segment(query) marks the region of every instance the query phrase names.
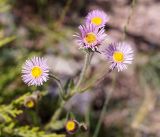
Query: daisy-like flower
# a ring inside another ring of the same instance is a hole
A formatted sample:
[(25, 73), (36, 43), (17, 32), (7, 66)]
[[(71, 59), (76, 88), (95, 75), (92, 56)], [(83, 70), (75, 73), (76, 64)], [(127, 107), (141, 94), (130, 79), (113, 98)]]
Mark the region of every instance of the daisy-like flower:
[(43, 58), (38, 57), (34, 57), (31, 59), (26, 60), (26, 61), (22, 68), (22, 78), (25, 83), (29, 85), (27, 86), (33, 86), (31, 85), (39, 86), (43, 84), (44, 81), (45, 83), (48, 79), (49, 73), (48, 75), (49, 71), (49, 68), (45, 59)]
[(93, 50), (94, 51), (99, 48), (97, 47), (102, 44), (101, 43), (104, 41), (104, 40), (106, 36), (104, 28), (102, 28), (99, 30), (100, 29), (91, 24), (87, 24), (85, 25), (80, 25), (79, 27), (80, 33), (75, 35), (76, 38), (77, 36), (77, 41), (80, 46), (80, 48), (89, 49), (89, 48)]
[(100, 28), (106, 26), (104, 25), (108, 22), (109, 18), (108, 16), (104, 11), (100, 10), (92, 10), (94, 11), (89, 12), (87, 16), (86, 15), (86, 19), (85, 22), (88, 23), (95, 25), (95, 26)]
[(127, 69), (127, 64), (131, 64), (133, 59), (133, 51), (131, 47), (129, 47), (131, 46), (125, 43), (112, 43), (114, 44), (110, 44), (106, 50), (105, 49), (104, 53), (107, 57), (107, 58), (111, 64), (110, 67), (111, 71), (112, 70), (115, 68), (119, 69), (118, 70), (118, 72)]

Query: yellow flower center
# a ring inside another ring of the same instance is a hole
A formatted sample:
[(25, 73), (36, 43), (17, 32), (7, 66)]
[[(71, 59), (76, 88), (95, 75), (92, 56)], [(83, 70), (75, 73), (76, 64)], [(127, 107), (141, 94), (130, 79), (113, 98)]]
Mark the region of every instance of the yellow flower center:
[(95, 34), (91, 32), (92, 33), (88, 33), (85, 37), (86, 38), (84, 38), (87, 43), (90, 44), (96, 41), (96, 35)]
[(32, 76), (35, 78), (37, 78), (41, 76), (42, 74), (42, 69), (40, 67), (36, 66), (37, 67), (33, 67), (31, 71)]
[(115, 62), (123, 62), (124, 60), (124, 54), (122, 52), (116, 51), (115, 53), (114, 51), (113, 58)]
[(66, 125), (66, 129), (69, 131), (71, 131), (75, 130), (76, 126), (76, 123), (73, 121), (68, 121)]
[(91, 22), (96, 25), (101, 25), (102, 23), (102, 18), (98, 17), (95, 17), (91, 19)]
[(26, 107), (30, 108), (34, 107), (35, 104), (33, 100), (29, 100), (26, 104)]

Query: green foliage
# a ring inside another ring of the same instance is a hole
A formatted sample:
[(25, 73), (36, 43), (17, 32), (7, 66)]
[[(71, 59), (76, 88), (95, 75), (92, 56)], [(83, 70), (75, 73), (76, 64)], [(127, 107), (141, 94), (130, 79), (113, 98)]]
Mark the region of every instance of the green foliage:
[(31, 127), (27, 125), (28, 126), (18, 126), (17, 121), (15, 118), (19, 115), (23, 113), (23, 110), (17, 108), (23, 107), (22, 106), (23, 104), (25, 99), (29, 96), (30, 96), (30, 93), (28, 93), (18, 98), (12, 102), (8, 105), (1, 105), (0, 108), (0, 123), (1, 121), (0, 130), (1, 128), (0, 136), (6, 137), (10, 136), (13, 137), (17, 136), (15, 137), (63, 137), (66, 135), (58, 135), (54, 133), (51, 133), (47, 134), (43, 131), (38, 128), (40, 127)]
[(0, 107), (0, 118), (2, 122), (5, 121), (6, 123), (11, 122), (12, 122), (12, 118), (16, 118), (15, 117), (23, 112), (22, 110), (19, 110), (15, 108), (14, 109), (12, 105), (3, 105), (1, 106)]
[(1, 41), (0, 39), (0, 47), (3, 47), (4, 46), (8, 43), (13, 41), (13, 39), (14, 41), (16, 37), (14, 36), (10, 36), (12, 37), (7, 37), (2, 39)]
[(65, 137), (65, 135), (60, 134), (60, 135), (53, 133), (48, 133), (48, 134), (43, 131), (42, 131), (37, 127), (31, 127), (27, 126), (15, 127), (14, 124), (12, 124), (4, 128), (4, 134), (10, 135), (9, 134), (13, 137), (15, 136), (18, 137), (16, 136), (21, 137)]
[(26, 94), (24, 95), (13, 101), (13, 102), (8, 105), (1, 105), (0, 108), (0, 116), (1, 122), (6, 123), (14, 122), (13, 119), (17, 117), (16, 116), (23, 113), (23, 111), (19, 109), (16, 108), (16, 106), (19, 106), (23, 104), (24, 100), (29, 94)]
[(74, 81), (73, 79), (68, 79), (64, 87), (64, 88), (67, 93), (66, 94), (71, 90), (73, 90), (74, 86), (75, 86)]

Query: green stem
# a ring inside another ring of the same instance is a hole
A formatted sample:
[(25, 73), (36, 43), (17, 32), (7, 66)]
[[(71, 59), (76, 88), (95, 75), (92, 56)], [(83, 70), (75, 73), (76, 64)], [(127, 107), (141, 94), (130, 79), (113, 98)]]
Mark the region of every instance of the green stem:
[(134, 9), (136, 4), (136, 0), (132, 0), (131, 7), (131, 9), (128, 17), (126, 23), (124, 27), (123, 37), (124, 41), (126, 37), (126, 33), (128, 29), (128, 26), (130, 22), (132, 16), (134, 12)]
[(49, 76), (54, 79), (58, 86), (60, 91), (59, 94), (59, 95), (62, 101), (63, 99), (64, 101), (64, 94), (65, 92), (62, 84), (59, 78), (58, 78), (52, 74)]
[(55, 122), (59, 117), (63, 110), (63, 108), (67, 100), (69, 100), (76, 92), (79, 88), (84, 78), (85, 74), (85, 73), (90, 62), (93, 55), (93, 53), (89, 52), (87, 52), (85, 56), (85, 58), (84, 65), (82, 71), (80, 75), (80, 77), (73, 91), (71, 91), (71, 95), (67, 98), (64, 100), (63, 92), (64, 94), (65, 92), (60, 80), (55, 76), (54, 75), (50, 75), (52, 79), (53, 78), (54, 79), (58, 86), (60, 90), (59, 94), (62, 100), (62, 101), (59, 108), (58, 108), (52, 117), (50, 122), (46, 125), (46, 129), (48, 129), (49, 128), (51, 123)]
[(77, 91), (79, 88), (84, 78), (85, 74), (86, 71), (89, 64), (91, 60), (91, 56), (90, 58), (91, 52), (87, 52), (85, 56), (85, 58), (84, 65), (82, 70), (78, 81), (72, 93), (70, 94), (74, 94), (76, 91), (77, 93)]
[(109, 69), (106, 74), (105, 74), (96, 80), (97, 81), (94, 80), (86, 86), (85, 87), (80, 89), (79, 87), (78, 92), (82, 93), (87, 90), (97, 86), (107, 77), (108, 77), (108, 76), (112, 71), (113, 70)]
[(99, 120), (98, 121), (95, 132), (94, 131), (93, 137), (97, 137), (99, 133), (99, 131), (101, 127), (102, 122), (106, 112), (106, 108), (111, 97), (112, 93), (114, 89), (115, 82), (115, 78), (114, 77), (112, 84), (112, 88), (113, 86), (112, 90), (109, 91), (107, 95), (102, 109)]
[(58, 108), (51, 120), (52, 122), (56, 121), (59, 117), (61, 113), (63, 110), (63, 109), (65, 102), (63, 101), (60, 106), (59, 109)]
[(64, 20), (65, 16), (69, 9), (72, 2), (72, 0), (68, 0), (63, 10), (58, 23), (62, 23)]
[(64, 106), (66, 102), (64, 101), (62, 101), (59, 107), (55, 112), (50, 121), (45, 127), (47, 129), (49, 129), (51, 124), (55, 122), (60, 116), (63, 110)]

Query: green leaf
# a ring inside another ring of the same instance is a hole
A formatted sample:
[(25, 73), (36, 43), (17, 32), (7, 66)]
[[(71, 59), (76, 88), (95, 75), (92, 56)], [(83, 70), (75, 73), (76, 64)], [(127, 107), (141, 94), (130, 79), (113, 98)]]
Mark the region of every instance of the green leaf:
[(12, 37), (3, 38), (5, 39), (0, 40), (0, 47), (2, 47), (16, 39), (16, 37), (14, 36), (10, 36)]
[(65, 117), (64, 119), (53, 122), (50, 126), (50, 129), (57, 130), (64, 128), (64, 125), (66, 121)]
[(74, 88), (75, 84), (74, 85), (74, 80), (70, 78), (71, 79), (68, 79), (64, 87), (64, 88), (66, 92), (67, 94), (69, 90), (70, 91)]

